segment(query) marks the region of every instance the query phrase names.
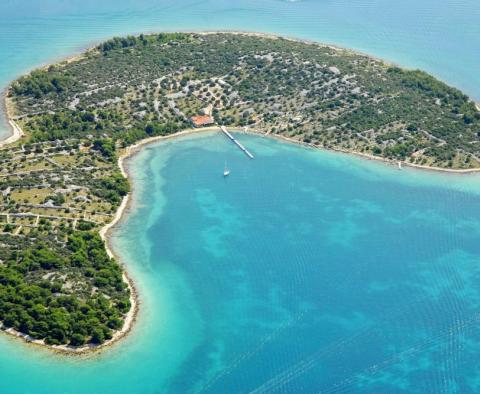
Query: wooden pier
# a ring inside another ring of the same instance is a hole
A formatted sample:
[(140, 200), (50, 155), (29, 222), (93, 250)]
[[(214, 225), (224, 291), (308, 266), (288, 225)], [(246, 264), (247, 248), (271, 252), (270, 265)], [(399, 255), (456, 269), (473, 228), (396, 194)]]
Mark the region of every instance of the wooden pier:
[(249, 158), (254, 159), (254, 156), (238, 141), (233, 137), (233, 135), (228, 132), (225, 126), (220, 126), (225, 135), (239, 147)]

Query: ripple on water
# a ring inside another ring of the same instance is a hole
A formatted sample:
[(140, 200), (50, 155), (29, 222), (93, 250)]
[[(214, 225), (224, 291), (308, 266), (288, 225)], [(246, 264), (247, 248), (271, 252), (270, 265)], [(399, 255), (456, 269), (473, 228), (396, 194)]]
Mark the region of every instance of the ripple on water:
[[(210, 147), (197, 138), (166, 146), (166, 158), (160, 159), (163, 147), (153, 148), (143, 160), (149, 179), (148, 190), (156, 190), (159, 181), (165, 201), (160, 216), (152, 209), (138, 210), (130, 220), (139, 223), (138, 233), (127, 223), (121, 238), (135, 243), (147, 237), (151, 248), (148, 269), (167, 289), (167, 300), (184, 299), (183, 291), (189, 293), (188, 301), (168, 310), (199, 316), (201, 337), (185, 351), (181, 367), (163, 383), (173, 392), (191, 391), (200, 392), (300, 390), (329, 392), (370, 391), (406, 392), (419, 387), (424, 391), (441, 392), (466, 387), (476, 376), (469, 363), (479, 345), (475, 327), (478, 322), (479, 273), (475, 263), (478, 195), (470, 193), (478, 177), (454, 177), (410, 170), (401, 173), (381, 164), (324, 152), (317, 152), (258, 137), (239, 135), (256, 154), (256, 160), (248, 161), (221, 136), (209, 136)], [(233, 173), (227, 181), (221, 177), (221, 170), (226, 156)], [(168, 276), (160, 273), (167, 266), (176, 266), (180, 271)], [(150, 216), (156, 217), (151, 228), (140, 229)], [(447, 179), (457, 179), (455, 186), (443, 187)], [(171, 287), (179, 274), (184, 285)]]

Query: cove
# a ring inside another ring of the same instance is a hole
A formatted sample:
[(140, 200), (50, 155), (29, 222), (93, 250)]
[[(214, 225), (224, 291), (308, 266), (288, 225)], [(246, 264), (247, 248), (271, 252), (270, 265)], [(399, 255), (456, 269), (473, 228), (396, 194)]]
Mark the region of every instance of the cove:
[[(266, 138), (237, 133), (238, 140), (256, 155), (251, 161), (221, 133), (206, 133), (148, 145), (127, 163), (134, 189), (132, 208), (111, 236), (114, 250), (121, 255), (139, 290), (141, 305), (139, 319), (130, 336), (112, 348), (92, 358), (68, 358), (32, 348), (0, 335), (0, 377), (7, 392), (63, 393), (174, 392), (459, 392), (478, 392), (480, 373), (475, 362), (480, 348), (479, 335), (480, 271), (478, 266), (480, 223), (480, 177), (476, 175), (451, 175), (393, 167), (337, 153), (315, 150)], [(228, 178), (222, 177), (225, 159), (232, 172)]]

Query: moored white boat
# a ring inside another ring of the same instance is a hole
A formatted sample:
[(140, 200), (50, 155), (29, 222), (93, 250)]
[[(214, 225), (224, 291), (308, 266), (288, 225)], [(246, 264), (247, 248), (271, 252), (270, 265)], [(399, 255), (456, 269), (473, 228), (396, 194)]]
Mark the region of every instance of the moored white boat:
[(230, 174), (230, 171), (227, 166), (226, 161), (225, 164), (224, 170), (223, 174), (225, 178), (226, 177)]

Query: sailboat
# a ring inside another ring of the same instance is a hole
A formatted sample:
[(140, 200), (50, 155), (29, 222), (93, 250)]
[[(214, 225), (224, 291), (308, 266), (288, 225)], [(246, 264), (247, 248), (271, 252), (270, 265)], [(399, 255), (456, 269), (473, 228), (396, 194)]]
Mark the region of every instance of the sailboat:
[(227, 177), (230, 173), (230, 171), (227, 166), (227, 163), (225, 162), (224, 172), (223, 173), (224, 177)]

